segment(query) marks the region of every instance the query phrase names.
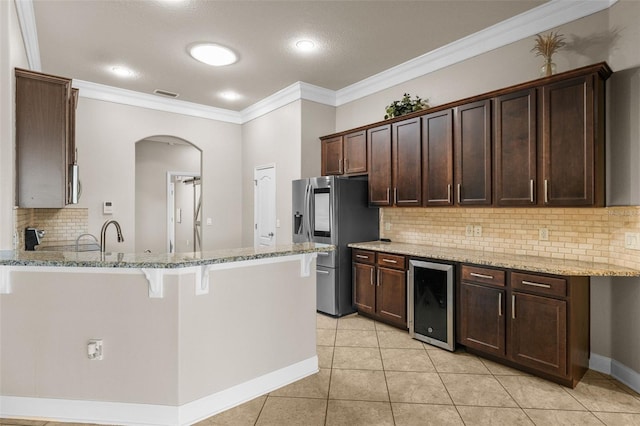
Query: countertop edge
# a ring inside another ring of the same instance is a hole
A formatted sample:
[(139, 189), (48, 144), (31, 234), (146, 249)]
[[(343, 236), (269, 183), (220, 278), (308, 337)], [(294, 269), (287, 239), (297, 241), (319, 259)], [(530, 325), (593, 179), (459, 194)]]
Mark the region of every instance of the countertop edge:
[(516, 255), (474, 250), (470, 250), (404, 243), (372, 241), (368, 242), (352, 243), (347, 246), (352, 248), (412, 256), (452, 262), (467, 263), (486, 266), (511, 269), (555, 275), (570, 276), (599, 276), (640, 277), (640, 270), (610, 264), (557, 259), (551, 258), (521, 255)]

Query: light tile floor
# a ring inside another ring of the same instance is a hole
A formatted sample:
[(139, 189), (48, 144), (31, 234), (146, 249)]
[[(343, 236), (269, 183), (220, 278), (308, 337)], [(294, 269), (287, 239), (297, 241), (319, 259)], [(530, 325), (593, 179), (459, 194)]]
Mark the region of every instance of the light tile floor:
[[(197, 426), (227, 425), (232, 426), (287, 426), (336, 425), (357, 426), (398, 425), (583, 425), (640, 426), (640, 394), (607, 376), (590, 370), (575, 389), (570, 389), (466, 353), (462, 349), (453, 353), (410, 339), (408, 333), (357, 315), (336, 319), (317, 314), (319, 373), (198, 423)], [(53, 426), (69, 426), (69, 424), (21, 421), (1, 419), (0, 425)]]

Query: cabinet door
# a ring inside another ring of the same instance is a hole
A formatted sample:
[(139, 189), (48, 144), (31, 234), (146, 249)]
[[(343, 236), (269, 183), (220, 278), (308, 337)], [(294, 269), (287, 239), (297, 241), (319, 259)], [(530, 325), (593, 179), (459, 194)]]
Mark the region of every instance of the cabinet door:
[(354, 298), (353, 298), (356, 308), (360, 311), (372, 314), (375, 314), (375, 295), (376, 291), (374, 274), (376, 268), (372, 265), (357, 263), (353, 263), (353, 280)]
[(68, 202), (68, 161), (70, 157), (69, 148), (69, 130), (71, 123), (69, 101), (71, 94), (71, 80), (39, 73), (16, 69), (16, 98), (15, 102), (16, 114), (16, 201), (19, 207), (28, 208), (63, 208)]
[(567, 376), (567, 329), (566, 325), (567, 317), (566, 301), (516, 292), (513, 292), (511, 298), (510, 345), (510, 358), (514, 361), (541, 371), (560, 376)]
[(455, 140), (457, 200), (459, 205), (491, 205), (491, 103), (489, 99), (460, 106), (455, 109), (455, 129), (454, 136)]
[(343, 138), (341, 136), (328, 139), (322, 140), (321, 172), (323, 176), (330, 175), (339, 175), (343, 174)]
[(447, 110), (427, 115), (422, 118), (422, 174), (423, 204), (427, 206), (434, 206), (441, 205), (445, 206), (453, 204), (453, 110)]
[(379, 317), (406, 328), (406, 275), (405, 271), (378, 267), (376, 299), (376, 311)]
[(594, 204), (594, 117), (593, 75), (542, 86), (542, 170), (543, 186), (542, 193), (544, 204), (551, 206), (586, 206)]
[(393, 188), (394, 192), (393, 196), (395, 205), (400, 206), (420, 206), (422, 194), (421, 185), (421, 138), (420, 117), (407, 120), (392, 124), (393, 134), (393, 151), (392, 155), (393, 163)]
[(345, 174), (366, 174), (367, 170), (367, 152), (366, 133), (363, 129), (363, 131), (352, 133), (344, 136), (344, 170)]
[(536, 136), (536, 90), (532, 89), (505, 95), (495, 98), (494, 109), (494, 123), (495, 185), (496, 203), (501, 206), (518, 206), (535, 205), (537, 141)]
[(506, 355), (505, 348), (505, 290), (464, 282), (460, 282), (460, 317), (461, 322), (460, 331), (460, 343), (466, 346), (480, 350), (487, 353), (503, 357)]
[(391, 141), (391, 125), (387, 125), (367, 130), (368, 150), (369, 190), (369, 204), (375, 206), (388, 206), (392, 204), (391, 193), (392, 182)]

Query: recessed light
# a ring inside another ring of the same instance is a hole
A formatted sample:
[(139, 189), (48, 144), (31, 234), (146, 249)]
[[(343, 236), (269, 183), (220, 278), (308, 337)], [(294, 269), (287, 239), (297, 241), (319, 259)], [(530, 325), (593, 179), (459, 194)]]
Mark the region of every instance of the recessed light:
[(122, 66), (112, 66), (111, 68), (111, 72), (116, 75), (120, 77), (126, 78), (135, 76), (136, 74), (134, 71), (126, 67)]
[(235, 92), (231, 91), (220, 92), (219, 95), (220, 97), (226, 100), (233, 101), (240, 99), (242, 96), (239, 94)]
[(315, 49), (315, 44), (312, 40), (306, 39), (300, 39), (302, 40), (298, 40), (295, 44), (296, 48), (302, 51), (306, 52), (311, 51)]
[(235, 63), (237, 60), (237, 55), (229, 48), (213, 43), (204, 43), (191, 46), (189, 50), (190, 55), (195, 59), (206, 64), (214, 66), (223, 66)]

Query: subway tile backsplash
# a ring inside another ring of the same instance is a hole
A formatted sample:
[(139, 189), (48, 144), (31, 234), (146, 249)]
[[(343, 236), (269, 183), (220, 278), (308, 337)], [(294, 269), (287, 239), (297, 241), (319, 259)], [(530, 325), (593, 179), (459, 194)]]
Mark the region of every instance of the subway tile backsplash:
[[(517, 254), (605, 263), (640, 269), (640, 251), (624, 249), (625, 232), (640, 232), (640, 206), (593, 208), (526, 208), (522, 209), (494, 208), (381, 208), (381, 236), (397, 242), (434, 245), (445, 247), (471, 249), (511, 254)], [(482, 226), (482, 236), (465, 236), (466, 225)], [(540, 241), (539, 236), (540, 227), (548, 229), (548, 240)]]
[(16, 208), (14, 211), (14, 217), (15, 229), (17, 237), (17, 249), (24, 249), (24, 230), (27, 226), (45, 230), (46, 233), (42, 243), (50, 243), (74, 241), (80, 234), (88, 232), (88, 209), (84, 208), (40, 209), (34, 209)]

